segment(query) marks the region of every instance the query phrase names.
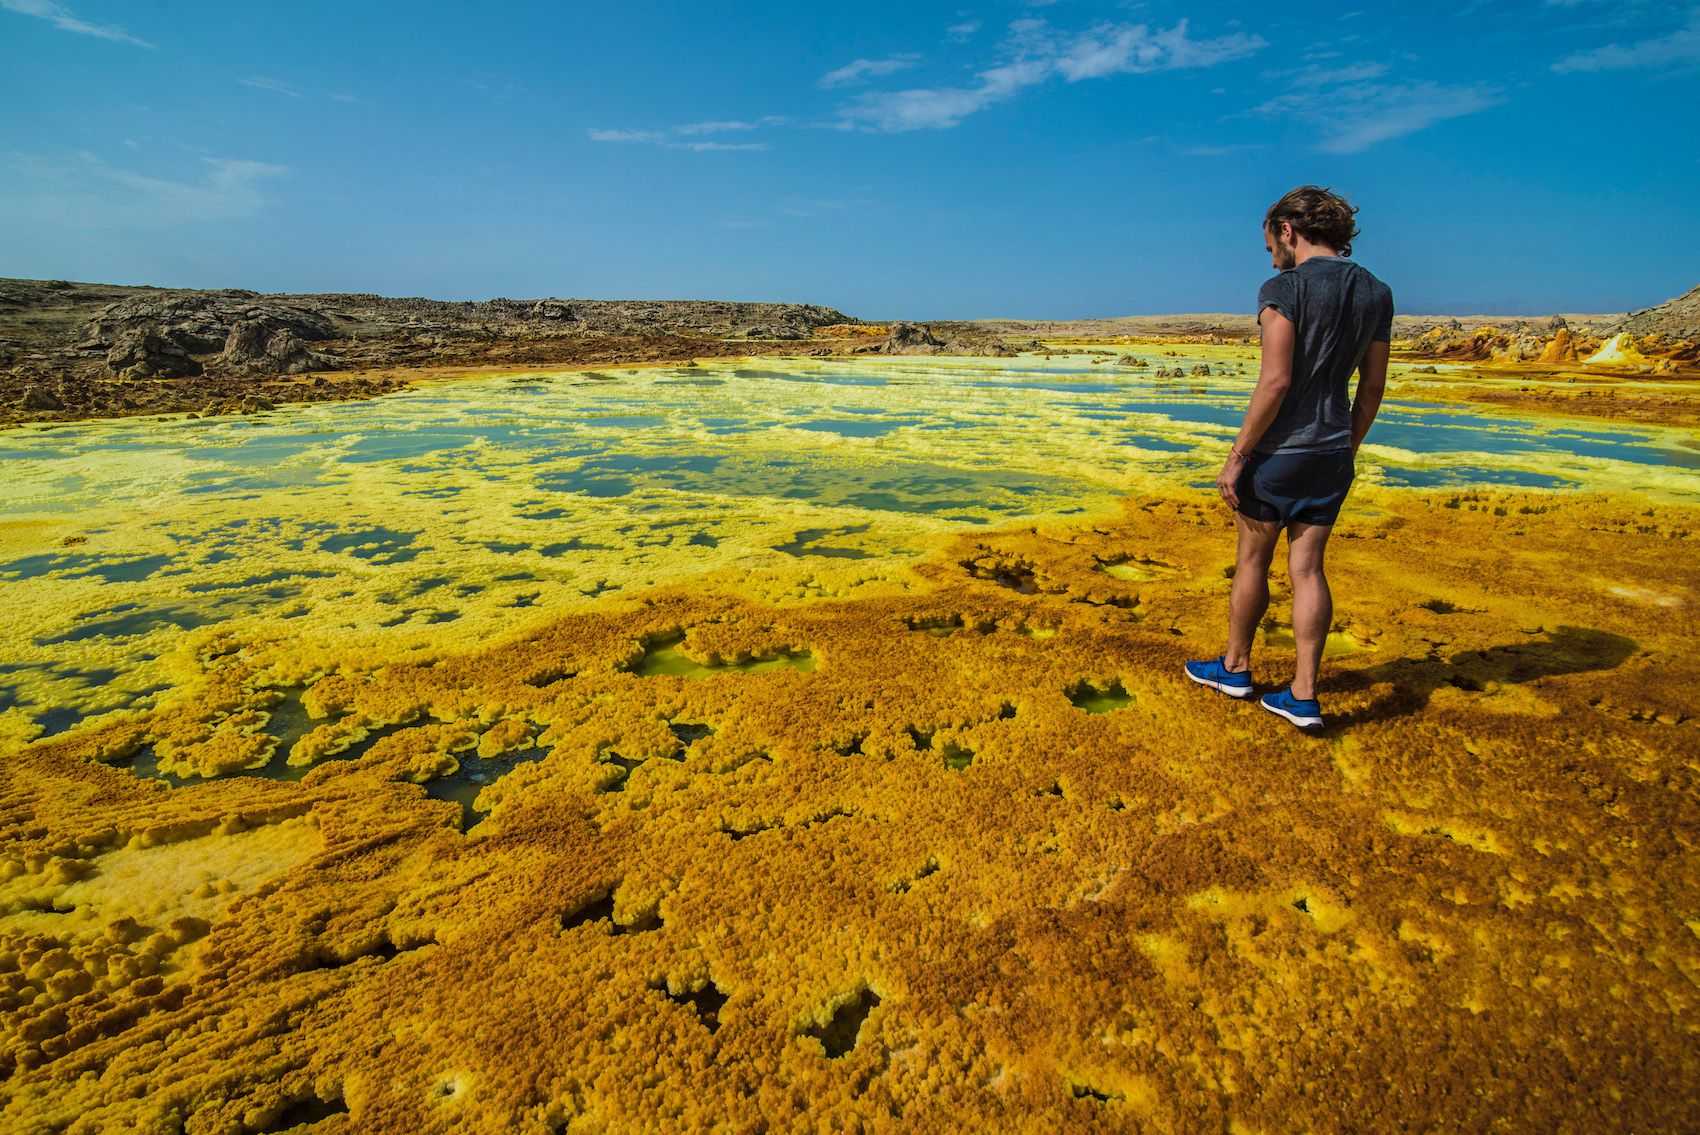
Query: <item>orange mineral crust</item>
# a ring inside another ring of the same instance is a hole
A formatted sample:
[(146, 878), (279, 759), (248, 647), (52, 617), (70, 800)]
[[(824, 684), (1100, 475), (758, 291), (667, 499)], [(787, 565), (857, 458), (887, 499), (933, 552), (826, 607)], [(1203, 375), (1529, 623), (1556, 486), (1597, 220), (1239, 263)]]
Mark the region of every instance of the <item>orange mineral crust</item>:
[[(1231, 523), (1219, 505), (1141, 494), (1113, 514), (946, 536), (872, 594), (756, 597), (735, 568), (629, 593), (497, 639), (444, 640), (443, 652), (393, 661), (335, 638), (205, 632), (170, 699), (31, 742), (7, 742), (0, 776), (0, 1128), (20, 1132), (1063, 1131), (1692, 1130), (1700, 1126), (1700, 874), (1698, 870), (1700, 513), (1604, 494), (1376, 491), (1369, 487), (1342, 520), (1329, 558), (1339, 611), (1321, 691), (1336, 726), (1320, 740), (1186, 682), (1181, 661), (1215, 649), (1225, 611)], [(1290, 633), (1271, 620), (1255, 663), (1260, 682), (1279, 681), (1291, 659)]]

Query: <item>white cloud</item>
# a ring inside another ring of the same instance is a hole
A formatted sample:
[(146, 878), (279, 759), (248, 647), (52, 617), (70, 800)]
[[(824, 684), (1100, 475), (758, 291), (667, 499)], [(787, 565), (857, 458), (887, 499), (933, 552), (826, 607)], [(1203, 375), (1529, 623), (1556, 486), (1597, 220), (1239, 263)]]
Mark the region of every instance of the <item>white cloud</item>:
[(673, 135), (688, 136), (732, 130), (755, 129), (757, 124), (721, 122), (704, 122), (675, 127), (672, 132), (648, 130), (588, 130), (587, 135), (591, 141), (602, 143), (655, 145), (667, 148), (701, 153), (708, 152), (756, 152), (770, 149), (766, 142), (728, 142), (708, 140), (678, 141)]
[(768, 143), (732, 143), (708, 141), (706, 142), (671, 143), (669, 148), (677, 148), (697, 152), (757, 152), (769, 149)]
[(1700, 64), (1700, 7), (1691, 10), (1684, 25), (1665, 34), (1626, 45), (1612, 43), (1564, 57), (1552, 65), (1552, 70), (1559, 73), (1593, 72), (1629, 69), (1652, 69), (1687, 64)]
[(250, 217), (260, 212), (266, 204), (262, 183), (289, 172), (284, 165), (242, 159), (202, 158), (198, 177), (170, 178), (115, 166), (88, 152), (65, 157), (16, 154), (9, 163), (12, 171), (0, 193), (0, 212), (38, 224), (81, 229), (128, 228), (160, 228)]
[(1190, 38), (1186, 18), (1169, 29), (1153, 32), (1145, 25), (1120, 25), (1102, 24), (1075, 38), (1058, 61), (1058, 68), (1069, 82), (1115, 74), (1138, 74), (1166, 70), (1206, 68), (1249, 56), (1267, 45), (1261, 36), (1237, 32), (1202, 40)]
[(664, 140), (665, 134), (656, 131), (591, 129), (587, 133), (591, 141), (602, 143), (657, 143)]
[(1294, 116), (1317, 126), (1323, 134), (1317, 148), (1325, 153), (1345, 154), (1358, 153), (1384, 141), (1411, 134), (1437, 123), (1487, 110), (1505, 101), (1497, 89), (1484, 85), (1448, 85), (1425, 80), (1396, 83), (1365, 82), (1296, 88), (1257, 107), (1255, 113), (1271, 117)]
[(1186, 147), (1180, 151), (1184, 156), (1201, 157), (1223, 157), (1265, 149), (1266, 145), (1262, 143), (1233, 143), (1229, 144), (1203, 144)]
[(1211, 67), (1252, 54), (1267, 45), (1260, 36), (1238, 33), (1202, 40), (1190, 38), (1186, 19), (1168, 29), (1152, 32), (1147, 25), (1101, 24), (1074, 37), (1058, 38), (1043, 19), (1028, 18), (1012, 22), (1004, 49), (1009, 61), (978, 73), (974, 85), (863, 93), (837, 109), (838, 127), (890, 133), (954, 127), (967, 117), (1058, 76), (1069, 83), (1106, 76)]
[(238, 80), (242, 85), (261, 90), (284, 95), (295, 98), (300, 98), (300, 92), (283, 81), (274, 78), (263, 76), (254, 76)]
[(145, 48), (153, 48), (154, 44), (133, 35), (120, 26), (89, 23), (78, 18), (67, 8), (54, 0), (0, 0), (0, 8), (21, 14), (47, 20), (60, 30), (87, 35), (111, 41), (126, 43)]
[(1044, 82), (1052, 72), (1050, 61), (1022, 60), (979, 73), (979, 84), (968, 88), (933, 88), (863, 94), (838, 110), (841, 126), (890, 133), (954, 127), (967, 117), (994, 104), (1012, 97), (1025, 88)]
[(1320, 66), (1313, 64), (1285, 74), (1296, 88), (1314, 88), (1343, 83), (1363, 82), (1383, 77), (1389, 70), (1388, 64), (1377, 62), (1364, 63), (1332, 67)]
[(684, 136), (691, 136), (720, 133), (753, 131), (761, 128), (782, 125), (787, 121), (783, 116), (769, 115), (756, 120), (731, 120), (707, 121), (683, 124), (672, 128), (673, 133)]
[(822, 76), (818, 82), (819, 87), (827, 89), (855, 84), (871, 78), (884, 77), (914, 67), (919, 59), (918, 55), (909, 53), (878, 59), (859, 58)]
[(947, 27), (946, 32), (947, 38), (954, 42), (961, 43), (971, 39), (982, 27), (982, 21), (975, 19), (969, 19)]
[(724, 134), (739, 134), (787, 124), (789, 120), (783, 116), (769, 115), (750, 120), (708, 120), (679, 124), (666, 129), (651, 130), (591, 129), (586, 132), (591, 141), (601, 143), (654, 145), (665, 148), (695, 152), (760, 152), (770, 148), (768, 143), (758, 141), (736, 142), (705, 140), (705, 136)]

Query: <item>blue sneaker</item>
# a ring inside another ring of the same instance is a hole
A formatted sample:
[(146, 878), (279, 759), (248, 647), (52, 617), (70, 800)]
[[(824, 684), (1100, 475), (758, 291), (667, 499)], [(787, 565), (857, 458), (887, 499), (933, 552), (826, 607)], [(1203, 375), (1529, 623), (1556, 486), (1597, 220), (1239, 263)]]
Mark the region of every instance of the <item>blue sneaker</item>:
[(1201, 660), (1187, 661), (1184, 665), (1185, 672), (1190, 679), (1202, 685), (1238, 699), (1250, 697), (1254, 692), (1250, 670), (1230, 671), (1225, 668), (1225, 654), (1213, 660)]
[(1324, 725), (1319, 703), (1316, 699), (1300, 700), (1292, 695), (1290, 686), (1263, 696), (1259, 703), (1263, 708), (1282, 717), (1299, 729), (1309, 732), (1320, 731)]

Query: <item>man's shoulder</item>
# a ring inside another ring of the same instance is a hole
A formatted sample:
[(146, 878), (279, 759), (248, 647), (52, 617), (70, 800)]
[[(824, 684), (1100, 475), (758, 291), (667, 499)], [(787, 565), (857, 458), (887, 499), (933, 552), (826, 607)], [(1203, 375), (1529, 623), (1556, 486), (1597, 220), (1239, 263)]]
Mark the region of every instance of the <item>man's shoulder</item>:
[(1354, 261), (1350, 262), (1367, 277), (1376, 291), (1391, 296), (1391, 289), (1389, 285), (1363, 264)]
[(1289, 288), (1296, 282), (1298, 274), (1296, 267), (1280, 271), (1265, 280), (1259, 289), (1260, 295), (1264, 295), (1280, 291)]
[(1393, 295), (1391, 287), (1382, 279), (1365, 269), (1366, 274), (1372, 282), (1374, 293), (1378, 302), (1390, 309), (1393, 304)]

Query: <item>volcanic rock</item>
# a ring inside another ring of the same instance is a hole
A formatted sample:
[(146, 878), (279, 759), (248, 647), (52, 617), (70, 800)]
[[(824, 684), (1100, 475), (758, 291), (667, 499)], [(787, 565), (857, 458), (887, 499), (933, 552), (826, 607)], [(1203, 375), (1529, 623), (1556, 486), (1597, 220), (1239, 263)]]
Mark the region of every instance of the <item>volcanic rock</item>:
[(894, 324), (887, 339), (879, 346), (880, 353), (897, 354), (935, 353), (945, 349), (945, 343), (934, 335), (931, 329), (925, 325), (899, 321)]
[(219, 359), (220, 363), (237, 370), (277, 374), (297, 374), (317, 370), (335, 369), (341, 365), (341, 359), (312, 350), (299, 334), (296, 327), (277, 323), (267, 318), (242, 320), (232, 327)]
[(59, 397), (45, 388), (33, 385), (26, 388), (19, 403), (24, 409), (50, 411), (64, 410), (65, 404)]
[(530, 312), (531, 318), (567, 321), (571, 321), (576, 319), (571, 306), (564, 301), (553, 299), (543, 299), (534, 304)]
[(152, 377), (171, 378), (198, 375), (203, 369), (179, 343), (152, 330), (141, 328), (132, 328), (121, 332), (106, 356), (107, 369), (114, 375), (125, 378), (141, 378)]
[(1614, 327), (1613, 332), (1628, 332), (1638, 335), (1660, 333), (1680, 340), (1700, 340), (1700, 285), (1683, 294), (1654, 307), (1633, 313)]

